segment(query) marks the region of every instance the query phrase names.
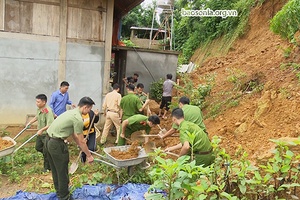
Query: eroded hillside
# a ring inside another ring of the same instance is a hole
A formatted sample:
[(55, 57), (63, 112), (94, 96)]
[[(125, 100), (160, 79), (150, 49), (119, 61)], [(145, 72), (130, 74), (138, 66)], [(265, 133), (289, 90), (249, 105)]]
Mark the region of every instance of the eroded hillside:
[[(300, 100), (299, 81), (294, 72), (290, 67), (282, 70), (282, 64), (291, 62), (296, 63), (300, 62), (299, 48), (297, 49), (281, 38), (270, 31), (269, 26), (269, 22), (276, 13), (283, 6), (286, 1), (278, 0), (266, 0), (264, 4), (253, 9), (250, 16), (249, 25), (247, 32), (244, 36), (236, 41), (227, 55), (207, 59), (191, 76), (195, 85), (201, 82), (198, 76), (210, 75), (214, 74), (215, 78), (215, 84), (207, 100), (211, 104), (203, 110), (205, 116), (208, 116), (214, 105), (221, 102), (225, 102), (230, 98), (236, 99), (236, 105), (232, 106), (219, 112), (216, 118), (211, 117), (205, 120), (210, 136), (217, 135), (222, 139), (221, 145), (232, 155), (240, 144), (249, 154), (249, 158), (253, 161), (270, 153), (269, 151), (274, 144), (268, 140), (284, 137), (298, 137), (300, 131), (299, 98)], [(201, 51), (199, 49), (193, 57), (194, 62), (200, 64), (202, 58)], [(257, 86), (264, 89), (261, 91), (253, 91), (249, 89), (253, 83)], [(235, 82), (229, 80), (229, 78), (235, 76)], [(229, 93), (236, 93), (230, 96)], [(239, 92), (234, 90), (239, 88)]]

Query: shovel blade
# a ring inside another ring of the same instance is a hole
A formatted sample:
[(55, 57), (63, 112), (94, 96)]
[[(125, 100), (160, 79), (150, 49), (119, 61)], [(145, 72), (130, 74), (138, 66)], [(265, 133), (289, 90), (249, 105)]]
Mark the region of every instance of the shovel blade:
[(74, 174), (78, 167), (78, 163), (74, 162), (74, 164), (73, 162), (69, 168), (69, 172), (70, 174)]

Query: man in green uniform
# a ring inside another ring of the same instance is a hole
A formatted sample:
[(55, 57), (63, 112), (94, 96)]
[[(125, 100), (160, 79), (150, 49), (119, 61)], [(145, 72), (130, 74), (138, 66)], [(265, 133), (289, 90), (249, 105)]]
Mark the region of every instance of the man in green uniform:
[(62, 200), (70, 199), (70, 194), (68, 189), (69, 179), (68, 172), (69, 154), (68, 147), (64, 140), (70, 136), (72, 136), (74, 140), (80, 148), (82, 152), (86, 154), (88, 163), (92, 163), (94, 159), (89, 150), (86, 144), (83, 134), (83, 123), (82, 114), (87, 114), (93, 108), (94, 102), (91, 98), (87, 97), (83, 97), (79, 102), (78, 107), (72, 110), (67, 111), (57, 117), (47, 130), (48, 136), (46, 139), (46, 147), (50, 165), (52, 173), (53, 182), (59, 199)]
[(44, 162), (44, 167), (43, 172), (47, 172), (49, 170), (50, 172), (50, 166), (49, 162), (47, 158), (47, 155), (45, 147), (45, 140), (47, 132), (46, 131), (51, 124), (54, 120), (54, 115), (51, 108), (46, 104), (47, 102), (47, 96), (44, 94), (40, 94), (36, 96), (37, 113), (35, 117), (31, 120), (30, 120), (26, 126), (27, 127), (28, 127), (35, 122), (38, 121), (37, 129), (38, 129), (37, 133), (38, 135), (36, 141), (35, 149), (43, 154)]
[[(207, 133), (206, 128), (203, 121), (203, 117), (201, 109), (197, 106), (191, 105), (189, 105), (190, 101), (191, 100), (187, 97), (184, 96), (179, 99), (179, 108), (181, 108), (183, 110), (184, 114), (184, 120), (187, 121), (197, 124), (205, 133)], [(161, 135), (161, 138), (163, 138), (167, 137), (171, 135), (177, 130), (178, 130), (178, 126), (177, 125), (173, 123), (172, 128), (163, 135)]]
[(158, 116), (157, 115), (153, 115), (149, 117), (139, 114), (137, 114), (130, 117), (122, 122), (121, 131), (120, 130), (121, 134), (119, 140), (118, 145), (123, 145), (125, 144), (125, 140), (124, 137), (129, 138), (133, 132), (141, 130), (145, 130), (148, 135), (152, 127), (160, 123), (160, 120)]
[(143, 104), (145, 103), (148, 98), (147, 94), (143, 92), (144, 88), (144, 85), (142, 83), (138, 83), (136, 89), (136, 94), (142, 103)]
[[(184, 114), (182, 109), (181, 108), (177, 108), (172, 111), (172, 119), (175, 124), (179, 126), (180, 136), (180, 143), (174, 146), (166, 148), (165, 151), (173, 151), (179, 149), (181, 149), (179, 156), (187, 155), (191, 155), (192, 146), (190, 145), (194, 144), (193, 149), (194, 159), (196, 160), (196, 164), (199, 165), (208, 166), (214, 162), (215, 157), (212, 151), (212, 146), (209, 139), (207, 135), (197, 124), (184, 120)], [(191, 140), (187, 133), (196, 133), (194, 141), (189, 141)]]
[(122, 110), (122, 118), (121, 116), (122, 121), (123, 121), (130, 117), (143, 111), (144, 107), (148, 104), (149, 100), (146, 100), (145, 104), (143, 106), (141, 100), (136, 96), (134, 92), (135, 86), (130, 84), (127, 87), (128, 94), (121, 99), (120, 106)]

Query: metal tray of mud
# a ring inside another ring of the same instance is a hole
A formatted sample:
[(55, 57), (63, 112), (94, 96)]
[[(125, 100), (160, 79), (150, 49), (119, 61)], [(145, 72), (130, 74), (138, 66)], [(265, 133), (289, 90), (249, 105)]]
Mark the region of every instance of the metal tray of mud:
[(2, 138), (4, 140), (10, 141), (14, 144), (13, 145), (4, 149), (0, 151), (0, 157), (2, 157), (12, 154), (14, 152), (16, 144), (16, 141), (13, 139), (7, 136)]
[(103, 149), (103, 150), (105, 153), (108, 160), (115, 165), (119, 167), (126, 167), (130, 166), (137, 165), (143, 162), (148, 156), (145, 151), (145, 149), (141, 147), (139, 147), (140, 149), (138, 156), (138, 157), (135, 158), (122, 160), (118, 159), (115, 158), (110, 155), (111, 150), (126, 151), (127, 151), (130, 146), (131, 145), (124, 145), (126, 146), (122, 146), (108, 147)]

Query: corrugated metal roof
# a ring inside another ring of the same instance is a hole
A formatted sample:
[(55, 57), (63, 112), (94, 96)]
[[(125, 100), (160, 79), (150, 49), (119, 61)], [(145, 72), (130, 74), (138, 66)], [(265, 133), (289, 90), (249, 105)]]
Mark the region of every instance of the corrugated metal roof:
[(114, 14), (115, 18), (119, 18), (120, 19), (125, 15), (131, 10), (138, 5), (144, 1), (145, 0), (115, 0), (114, 5)]
[[(131, 30), (140, 30), (151, 31), (151, 28), (145, 27), (130, 27)], [(165, 30), (156, 28), (152, 28), (153, 31), (166, 32)]]

